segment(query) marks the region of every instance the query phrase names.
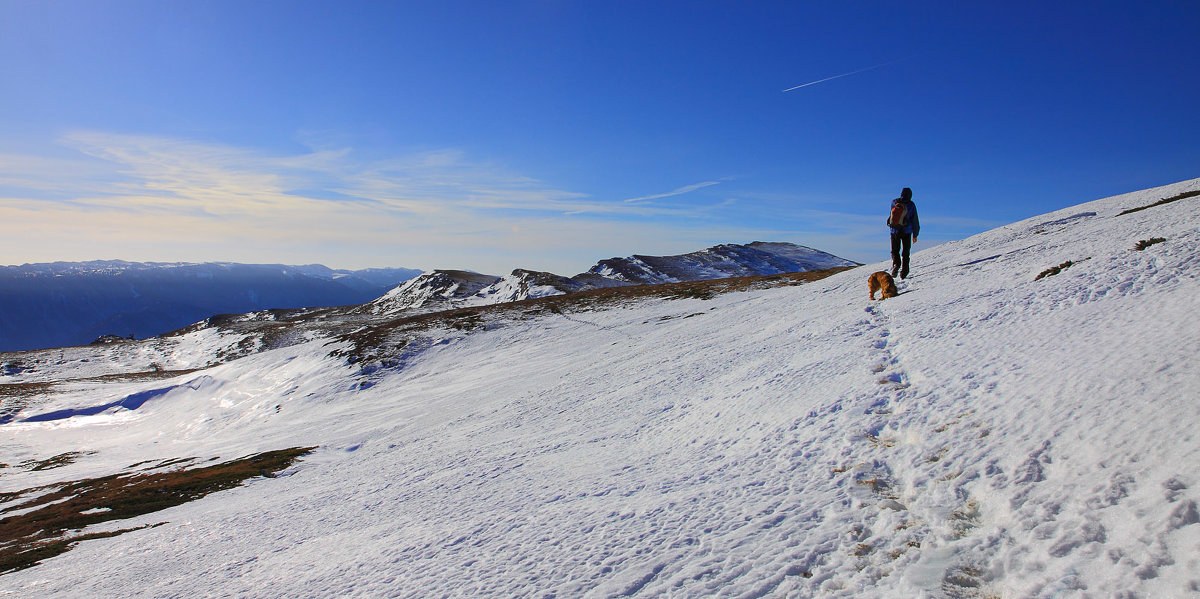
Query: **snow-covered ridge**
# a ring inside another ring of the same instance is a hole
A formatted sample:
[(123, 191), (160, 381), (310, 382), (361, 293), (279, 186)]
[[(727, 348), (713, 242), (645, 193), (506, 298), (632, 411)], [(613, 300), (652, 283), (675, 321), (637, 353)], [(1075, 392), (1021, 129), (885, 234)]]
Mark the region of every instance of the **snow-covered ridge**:
[(445, 309), (457, 300), (470, 299), (502, 279), (498, 277), (465, 271), (447, 270), (436, 270), (422, 275), (408, 281), (368, 304), (367, 309), (376, 314), (406, 312), (428, 307), (432, 309)]
[(616, 286), (656, 284), (821, 270), (855, 265), (856, 263), (810, 248), (789, 243), (754, 242), (747, 245), (725, 244), (686, 254), (673, 256), (635, 256), (602, 260), (586, 272), (569, 278), (551, 273), (518, 269), (503, 277), (460, 271), (437, 270), (418, 277), (391, 291), (366, 308), (373, 314), (397, 314), (403, 312), (428, 312), (509, 302)]
[(693, 253), (666, 257), (634, 255), (628, 258), (614, 258), (602, 261), (591, 269), (590, 273), (634, 284), (650, 284), (807, 271), (857, 265), (853, 262), (820, 251), (794, 244), (774, 242), (754, 242), (746, 245), (724, 244)]
[[(295, 314), (278, 314), (270, 330), (313, 337), (186, 374), (140, 379), (90, 378), (118, 365), (132, 372), (157, 359), (166, 368), (202, 367), (215, 350), (238, 347), (246, 338), (233, 329), (203, 328), (169, 339), (3, 356), (1, 406), (17, 413), (0, 427), (0, 494), (58, 481), (117, 473), (143, 460), (233, 458), (286, 447), (320, 446), (282, 475), (90, 532), (166, 524), (89, 542), (36, 567), (0, 576), (13, 596), (476, 597), (1193, 597), (1200, 591), (1200, 403), (1200, 196), (1128, 214), (1124, 212), (1200, 189), (1200, 179), (1073, 206), (914, 253), (912, 275), (894, 299), (869, 301), (866, 278), (882, 261), (798, 286), (759, 288), (707, 297), (651, 297), (599, 306), (555, 297), (506, 309), (466, 309), (400, 328), (346, 319), (345, 328), (301, 328)], [(73, 452), (77, 461), (48, 471), (21, 467)], [(350, 359), (358, 348), (375, 352), (374, 369)]]

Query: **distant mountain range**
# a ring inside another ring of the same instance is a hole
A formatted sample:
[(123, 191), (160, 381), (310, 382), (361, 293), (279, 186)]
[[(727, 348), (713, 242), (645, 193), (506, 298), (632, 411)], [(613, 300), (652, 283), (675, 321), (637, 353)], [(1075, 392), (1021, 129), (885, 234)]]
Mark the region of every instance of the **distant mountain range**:
[(140, 263), (120, 261), (93, 261), (85, 262), (63, 262), (0, 267), (0, 352), (86, 344), (104, 335), (146, 337), (177, 329), (220, 313), (241, 313), (270, 308), (289, 308), (362, 304), (376, 298), (396, 285), (423, 272), (412, 269), (335, 270), (319, 265), (295, 266), (224, 263)]
[(814, 249), (789, 243), (754, 242), (746, 245), (722, 244), (700, 251), (674, 256), (635, 256), (602, 260), (586, 272), (568, 278), (551, 273), (518, 269), (503, 277), (456, 270), (436, 270), (414, 278), (362, 308), (377, 315), (410, 312), (431, 312), (464, 307), (502, 303), (609, 287), (668, 283), (819, 270), (857, 265), (857, 263)]
[(811, 271), (857, 264), (815, 249), (788, 243), (754, 242), (746, 245), (726, 244), (687, 254), (672, 256), (635, 256), (602, 260), (586, 272), (570, 277), (518, 268), (505, 277), (458, 270), (436, 270), (425, 273), (410, 269), (333, 270), (319, 265), (297, 266), (220, 263), (138, 263), (119, 261), (39, 264), (0, 267), (0, 352), (68, 346), (159, 335), (223, 314), (245, 314), (272, 309), (348, 306), (351, 313), (380, 315), (419, 314), (472, 306), (488, 305), (603, 288)]

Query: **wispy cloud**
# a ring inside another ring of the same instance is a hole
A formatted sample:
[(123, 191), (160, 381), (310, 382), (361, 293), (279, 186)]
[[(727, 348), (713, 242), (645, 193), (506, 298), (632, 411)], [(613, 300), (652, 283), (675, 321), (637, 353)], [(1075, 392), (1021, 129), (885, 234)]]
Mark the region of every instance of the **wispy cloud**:
[(585, 194), (556, 189), (537, 180), (511, 173), (501, 167), (468, 160), (461, 151), (438, 150), (379, 160), (356, 160), (350, 150), (329, 150), (281, 156), (235, 147), (154, 137), (103, 134), (88, 132), (68, 135), (63, 140), (85, 154), (111, 163), (125, 178), (105, 188), (102, 195), (91, 198), (88, 203), (181, 213), (189, 212), (217, 217), (278, 217), (289, 212), (386, 213), (395, 216), (432, 215), (479, 209), (526, 211), (580, 210)]
[(722, 181), (707, 181), (699, 183), (684, 186), (668, 192), (626, 199), (625, 203), (634, 203), (647, 201), (682, 195), (704, 188), (720, 184)]
[(82, 191), (105, 185), (117, 177), (110, 166), (81, 156), (71, 158), (5, 153), (0, 155), (0, 196), (12, 193), (23, 192), (35, 193), (44, 198), (65, 200), (75, 197)]
[[(163, 137), (82, 131), (63, 135), (61, 143), (76, 153), (70, 158), (13, 155), (0, 162), (0, 251), (13, 260), (81, 259), (101, 256), (140, 260), (203, 260), (321, 262), (333, 265), (399, 265), (425, 267), (562, 267), (545, 257), (563, 261), (578, 255), (581, 271), (599, 256), (632, 251), (652, 251), (671, 245), (670, 251), (697, 249), (672, 246), (663, 231), (707, 230), (717, 236), (705, 207), (659, 205), (648, 200), (678, 195), (719, 183), (710, 181), (624, 202), (559, 188), (491, 162), (474, 160), (458, 149), (440, 149), (382, 158), (362, 158), (350, 149), (323, 149), (281, 154), (235, 146)], [(656, 240), (654, 248), (634, 238)]]

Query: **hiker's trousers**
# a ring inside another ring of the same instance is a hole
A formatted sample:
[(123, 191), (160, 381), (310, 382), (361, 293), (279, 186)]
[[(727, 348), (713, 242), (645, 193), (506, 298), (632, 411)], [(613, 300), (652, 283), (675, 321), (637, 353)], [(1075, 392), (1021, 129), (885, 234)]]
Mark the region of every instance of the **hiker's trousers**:
[(891, 233), (891, 254), (893, 267), (892, 272), (893, 276), (899, 275), (901, 279), (906, 278), (909, 271), (909, 259), (912, 242), (912, 235), (903, 233)]

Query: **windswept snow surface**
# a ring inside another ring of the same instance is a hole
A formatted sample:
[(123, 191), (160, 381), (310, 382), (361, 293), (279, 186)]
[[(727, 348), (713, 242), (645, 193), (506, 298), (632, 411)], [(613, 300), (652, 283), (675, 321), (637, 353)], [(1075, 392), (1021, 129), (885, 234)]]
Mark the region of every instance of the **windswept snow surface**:
[[(1196, 180), (1084, 204), (913, 254), (913, 273), (899, 297), (880, 302), (867, 300), (870, 265), (806, 285), (724, 294), (709, 300), (647, 300), (621, 307), (507, 319), (473, 331), (437, 331), (398, 367), (365, 375), (332, 356), (325, 340), (265, 352), (169, 381), (72, 389), (1, 427), (0, 448), (9, 464), (71, 451), (94, 452), (57, 471), (0, 472), (0, 491), (121, 470), (144, 459), (194, 456), (229, 458), (282, 447), (320, 445), (285, 474), (110, 527), (166, 522), (161, 526), (88, 542), (37, 567), (0, 576), (0, 592), (19, 597), (1180, 597), (1200, 595), (1200, 210), (1200, 196), (1119, 217), (1119, 212), (1200, 187)], [(1035, 282), (1038, 273), (1068, 261), (1072, 266)], [(1157, 236), (1166, 240), (1138, 252), (1134, 244)]]

